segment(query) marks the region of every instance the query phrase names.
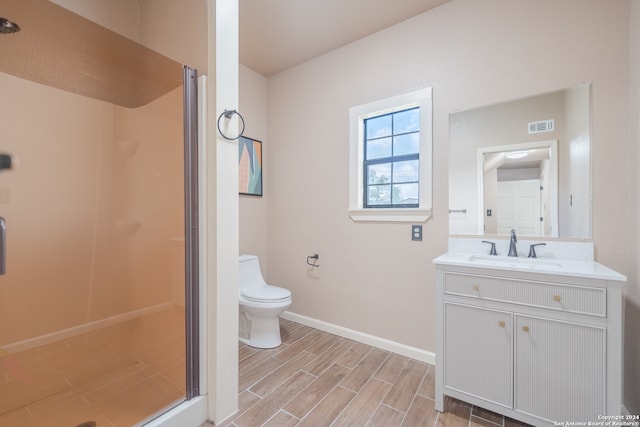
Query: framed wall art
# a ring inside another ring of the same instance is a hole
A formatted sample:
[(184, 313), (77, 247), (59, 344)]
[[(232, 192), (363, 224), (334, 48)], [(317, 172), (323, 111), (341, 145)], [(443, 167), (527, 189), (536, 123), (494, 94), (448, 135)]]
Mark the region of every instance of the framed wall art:
[(262, 150), (262, 142), (248, 137), (241, 136), (238, 140), (239, 158), (239, 194), (255, 196), (263, 196), (263, 173)]

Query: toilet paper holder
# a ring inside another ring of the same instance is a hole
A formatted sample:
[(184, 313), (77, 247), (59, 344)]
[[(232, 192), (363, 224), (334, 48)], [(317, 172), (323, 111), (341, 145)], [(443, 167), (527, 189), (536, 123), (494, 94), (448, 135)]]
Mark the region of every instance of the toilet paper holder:
[[(319, 265), (317, 262), (319, 258), (319, 256), (317, 253), (310, 256), (307, 256), (307, 258), (306, 263), (311, 266), (315, 267), (319, 267)], [(310, 261), (310, 260), (314, 260), (315, 261)]]

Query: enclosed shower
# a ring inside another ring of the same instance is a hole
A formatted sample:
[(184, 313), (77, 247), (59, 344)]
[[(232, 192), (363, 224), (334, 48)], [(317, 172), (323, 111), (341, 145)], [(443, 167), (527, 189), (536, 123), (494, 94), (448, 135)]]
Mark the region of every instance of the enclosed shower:
[[(130, 20), (126, 27), (139, 34), (135, 41), (63, 7), (74, 0), (0, 0), (0, 153), (12, 154), (18, 166), (0, 170), (0, 216), (6, 220), (6, 273), (0, 276), (0, 426), (129, 426), (144, 422), (189, 397), (187, 366), (188, 355), (185, 310), (185, 244), (185, 153), (183, 64), (142, 44), (146, 36), (139, 27), (161, 26), (143, 15), (143, 9), (169, 3), (131, 0), (131, 10), (137, 13), (137, 22), (121, 8), (118, 13)], [(168, 20), (166, 12), (149, 15)], [(110, 2), (95, 0), (103, 6)]]

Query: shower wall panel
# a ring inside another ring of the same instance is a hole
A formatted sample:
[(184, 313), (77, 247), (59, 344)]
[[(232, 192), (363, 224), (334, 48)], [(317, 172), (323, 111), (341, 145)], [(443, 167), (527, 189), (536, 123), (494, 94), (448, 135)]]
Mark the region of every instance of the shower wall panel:
[(5, 101), (0, 113), (0, 124), (3, 134), (3, 149), (14, 154), (19, 159), (19, 167), (10, 173), (3, 173), (0, 182), (0, 210), (8, 223), (8, 274), (0, 277), (0, 324), (12, 326), (0, 328), (0, 347), (22, 342), (67, 330), (136, 311), (167, 306), (171, 303), (171, 244), (183, 236), (182, 117), (181, 89), (177, 89), (145, 106), (130, 110), (0, 73), (0, 97)]
[(115, 138), (113, 212), (114, 222), (119, 230), (114, 237), (114, 252), (120, 259), (117, 281), (129, 310), (137, 310), (171, 301), (171, 249), (173, 241), (184, 239), (183, 168), (182, 88), (179, 88), (143, 107), (132, 109), (115, 106)]
[(110, 244), (110, 209), (114, 112), (112, 104), (72, 94), (1, 73), (3, 83), (0, 96), (10, 107), (2, 113), (3, 149), (17, 156), (19, 165), (15, 171), (3, 173), (0, 185), (5, 196), (0, 208), (7, 221), (7, 275), (0, 277), (0, 324), (12, 326), (0, 328), (0, 346), (83, 324), (92, 319), (88, 304), (94, 290), (108, 285), (108, 256)]

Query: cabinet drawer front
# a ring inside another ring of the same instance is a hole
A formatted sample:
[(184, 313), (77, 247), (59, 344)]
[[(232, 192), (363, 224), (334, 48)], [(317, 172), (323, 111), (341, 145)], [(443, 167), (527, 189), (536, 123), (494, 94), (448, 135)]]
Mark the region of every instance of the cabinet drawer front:
[(489, 300), (513, 303), (562, 311), (606, 317), (606, 289), (554, 283), (485, 276), (470, 275), (458, 273), (445, 273), (444, 291), (448, 294), (460, 295)]

